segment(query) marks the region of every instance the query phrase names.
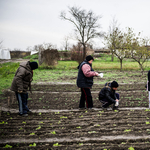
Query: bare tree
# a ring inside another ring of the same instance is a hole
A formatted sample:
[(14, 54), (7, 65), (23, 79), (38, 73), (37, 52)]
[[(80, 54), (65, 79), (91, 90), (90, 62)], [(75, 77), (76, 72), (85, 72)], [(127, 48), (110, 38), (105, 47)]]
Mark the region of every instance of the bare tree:
[(122, 70), (122, 66), (123, 60), (124, 58), (129, 57), (129, 53), (131, 45), (132, 37), (133, 39), (134, 34), (131, 28), (127, 28), (127, 31), (125, 32), (121, 31), (120, 29), (116, 27), (117, 28), (113, 29), (113, 32), (111, 33), (107, 33), (109, 34), (105, 36), (105, 39), (107, 43), (108, 47), (117, 58), (119, 59), (120, 63), (120, 70)]
[(62, 44), (64, 49), (64, 50), (68, 51), (69, 49), (69, 36), (65, 36)]
[(144, 64), (150, 57), (150, 51), (147, 45), (147, 44), (149, 40), (146, 38), (136, 37), (132, 40), (130, 52), (131, 52), (131, 58), (135, 60), (137, 62), (138, 62), (140, 68), (143, 75), (144, 69)]
[(69, 12), (71, 15), (71, 17), (67, 17), (65, 12), (61, 12), (60, 17), (61, 19), (66, 20), (74, 24), (75, 28), (75, 34), (77, 41), (83, 45), (83, 60), (85, 59), (86, 55), (86, 46), (88, 42), (92, 39), (97, 37), (101, 37), (102, 35), (102, 33), (97, 31), (98, 28), (100, 28), (100, 25), (97, 23), (101, 16), (97, 16), (92, 12), (94, 11), (89, 11), (87, 12), (86, 10), (79, 8), (81, 7), (77, 7), (73, 6), (75, 7), (67, 7), (69, 8)]
[(116, 46), (116, 42), (118, 37), (118, 35), (120, 31), (119, 27), (118, 22), (115, 18), (114, 16), (113, 19), (109, 26), (109, 28), (108, 32), (104, 37), (104, 38), (106, 42), (106, 44), (110, 50), (112, 54), (112, 62), (114, 59), (114, 51)]

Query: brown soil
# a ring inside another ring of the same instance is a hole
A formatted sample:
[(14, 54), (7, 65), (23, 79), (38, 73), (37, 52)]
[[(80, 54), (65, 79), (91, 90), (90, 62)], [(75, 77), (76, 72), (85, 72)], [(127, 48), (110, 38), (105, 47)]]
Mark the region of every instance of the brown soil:
[[(79, 103), (80, 91), (74, 84), (33, 84), (33, 94), (29, 94), (28, 106), (33, 112), (27, 117), (22, 117), (17, 115), (18, 105), (16, 100), (8, 106), (7, 100), (7, 96), (11, 95), (8, 91), (1, 99), (2, 107), (3, 107), (0, 120), (0, 150), (10, 144), (14, 150), (21, 149), (42, 149), (61, 149), (76, 149), (89, 150), (94, 149), (102, 150), (106, 149), (115, 150), (126, 150), (131, 147), (138, 150), (150, 150), (150, 118), (149, 120), (150, 112), (148, 106), (148, 94), (145, 90), (144, 84), (121, 84), (117, 92), (120, 94), (120, 111), (115, 111), (109, 110), (105, 112), (101, 110), (101, 104), (98, 99), (98, 93), (103, 86), (104, 85), (95, 84), (92, 89), (92, 93), (94, 104), (94, 109), (92, 110), (84, 109), (86, 110), (79, 110), (78, 107)], [(134, 108), (140, 108), (138, 109), (132, 109)], [(13, 108), (16, 111), (12, 111)]]

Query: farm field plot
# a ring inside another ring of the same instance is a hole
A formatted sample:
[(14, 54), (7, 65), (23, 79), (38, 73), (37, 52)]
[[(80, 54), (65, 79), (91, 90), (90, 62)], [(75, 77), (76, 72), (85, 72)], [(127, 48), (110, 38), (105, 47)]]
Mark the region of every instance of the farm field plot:
[[(29, 91), (28, 107), (32, 109), (78, 109), (79, 102), (80, 96), (80, 89), (74, 84), (52, 84), (46, 85), (37, 84), (33, 85), (33, 92), (31, 95)], [(144, 86), (146, 86), (143, 84), (120, 84), (120, 85), (117, 92), (120, 94), (120, 107), (148, 107), (148, 93), (145, 88)], [(91, 90), (95, 108), (99, 108), (101, 107), (101, 103), (99, 102), (98, 95), (99, 91), (105, 86), (102, 84), (95, 84)], [(12, 103), (11, 108), (17, 108), (18, 104), (16, 100), (14, 100), (13, 105)], [(2, 98), (4, 98), (3, 102), (6, 106), (7, 105), (7, 101), (5, 96)], [(8, 97), (9, 93), (7, 93)]]
[(2, 148), (7, 145), (12, 146), (12, 149), (61, 149), (112, 149), (110, 150), (119, 149), (127, 149), (132, 146), (135, 149), (150, 149), (150, 118), (149, 120), (150, 113), (149, 108), (145, 110), (139, 110), (117, 111), (119, 112), (109, 111), (105, 112), (92, 110), (63, 112), (39, 113), (34, 113), (30, 114), (27, 118), (23, 118), (14, 114), (6, 113), (2, 113), (0, 124), (1, 127), (0, 132), (1, 133), (0, 140), (0, 147)]
[[(41, 92), (43, 93), (37, 92), (33, 92), (33, 94), (29, 94), (28, 104), (29, 108), (34, 109), (78, 109), (80, 94), (80, 92)], [(133, 91), (135, 92), (128, 91), (124, 92), (120, 91), (117, 92), (120, 94), (120, 107), (148, 107), (148, 92), (144, 91)], [(98, 98), (98, 91), (94, 91), (96, 92), (92, 92), (94, 107), (97, 108), (101, 108), (101, 104)], [(11, 108), (15, 108), (14, 109), (18, 107), (18, 102), (15, 100), (13, 104), (12, 103)], [(7, 106), (7, 100), (6, 100), (4, 102)]]
[[(22, 117), (17, 115), (18, 107), (16, 100), (8, 107), (7, 104), (7, 96), (12, 95), (7, 91), (7, 95), (3, 95), (2, 100), (2, 111), (0, 119), (0, 149), (10, 148), (15, 150), (19, 149), (41, 149), (39, 150), (48, 149), (58, 150), (65, 149), (96, 150), (126, 150), (130, 149), (141, 150), (150, 150), (150, 109), (148, 109), (148, 93), (145, 89), (145, 84), (120, 84), (117, 92), (120, 94), (120, 110), (118, 111), (106, 110), (108, 111), (102, 111), (100, 103), (98, 99), (98, 93), (104, 85), (100, 84), (95, 84), (92, 89), (92, 93), (94, 104), (94, 109), (92, 110), (87, 109), (83, 110), (78, 109), (80, 93), (79, 89), (77, 88), (75, 84), (40, 84), (33, 84), (33, 93), (29, 95), (28, 106), (33, 112), (27, 117)], [(3, 108), (7, 108), (8, 111), (3, 110)], [(15, 113), (11, 110), (16, 110)]]

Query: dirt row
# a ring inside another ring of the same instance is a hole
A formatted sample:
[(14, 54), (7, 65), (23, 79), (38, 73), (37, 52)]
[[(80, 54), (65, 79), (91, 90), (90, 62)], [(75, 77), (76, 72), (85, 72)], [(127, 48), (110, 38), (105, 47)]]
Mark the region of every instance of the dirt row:
[[(126, 149), (132, 146), (132, 147), (140, 149), (146, 148), (150, 148), (149, 142), (150, 138), (150, 122), (149, 115), (150, 117), (150, 113), (149, 109), (145, 110), (115, 111), (106, 111), (108, 112), (101, 111), (97, 111), (93, 110), (62, 112), (40, 113), (32, 113), (28, 118), (23, 118), (14, 114), (7, 113), (3, 113), (0, 124), (1, 127), (0, 132), (0, 147), (6, 146), (6, 144), (13, 146), (14, 150), (17, 147), (19, 139), (24, 139), (24, 143), (19, 143), (19, 149), (21, 145), (23, 147), (30, 148), (29, 145), (35, 143), (37, 148), (45, 148), (61, 149), (65, 147), (69, 149), (73, 148), (92, 149), (119, 149), (123, 148)], [(97, 142), (91, 139), (95, 138), (99, 139), (105, 135), (107, 139), (103, 138)], [(43, 140), (42, 144), (36, 141), (32, 140), (32, 139), (36, 139)], [(54, 139), (54, 142), (50, 141), (48, 144), (45, 139)], [(140, 138), (136, 140), (132, 139), (133, 136), (137, 137), (139, 136)], [(120, 138), (115, 139), (116, 136), (120, 136)], [(31, 142), (26, 142), (29, 138)], [(68, 139), (72, 139), (70, 143)], [(13, 143), (12, 144), (11, 139), (13, 139)], [(60, 140), (64, 138), (64, 141)], [(126, 138), (130, 136), (131, 138)], [(55, 146), (56, 143), (57, 148)]]
[[(120, 111), (101, 111), (101, 104), (98, 99), (98, 92), (104, 85), (94, 85), (92, 89), (92, 93), (94, 105), (94, 109), (92, 110), (87, 109), (81, 110), (78, 109), (80, 94), (79, 89), (73, 84), (33, 84), (33, 94), (29, 94), (28, 105), (31, 110), (39, 110), (31, 112), (28, 117), (22, 117), (18, 115), (18, 105), (16, 99), (13, 99), (14, 95), (8, 91), (1, 98), (1, 104), (10, 111), (2, 111), (0, 119), (0, 149), (9, 148), (16, 150), (25, 149), (32, 149), (40, 150), (47, 149), (60, 150), (65, 149), (96, 150), (94, 149), (103, 150), (126, 150), (130, 149), (139, 150), (150, 150), (149, 140), (150, 142), (150, 109), (148, 109), (148, 93), (145, 89), (144, 84), (133, 85), (131, 84), (121, 84), (117, 91), (120, 95)], [(11, 109), (16, 109), (15, 113), (12, 113)], [(143, 109), (133, 109), (131, 108), (139, 108), (143, 107)], [(9, 100), (9, 106), (8, 103), (8, 98)]]
[[(80, 95), (81, 94), (80, 91), (76, 92), (54, 92), (46, 91), (48, 92), (39, 91), (35, 91), (31, 94), (30, 92), (29, 94), (28, 103), (28, 107), (31, 109), (78, 109), (79, 105)], [(119, 107), (123, 108), (126, 107), (149, 107), (148, 94), (148, 92), (144, 90), (138, 90), (134, 91), (117, 91), (120, 95)], [(10, 108), (14, 108), (14, 109), (18, 108), (18, 103), (14, 94), (10, 97), (10, 101), (8, 105), (8, 96), (7, 98), (4, 94), (2, 101), (2, 105), (6, 107), (9, 105)], [(92, 91), (92, 93), (94, 108), (101, 108), (101, 104), (99, 100), (98, 95), (99, 91)]]
[[(43, 91), (47, 92), (45, 91), (56, 92), (78, 92), (80, 89), (75, 85), (77, 84), (45, 84), (39, 83), (41, 84), (33, 84), (32, 86), (32, 90), (35, 91)], [(121, 91), (125, 91), (146, 90), (145, 85), (145, 83), (128, 84), (122, 84), (124, 83), (120, 84), (119, 85), (118, 90)], [(100, 91), (104, 86), (104, 84), (94, 84), (92, 87), (91, 91)]]

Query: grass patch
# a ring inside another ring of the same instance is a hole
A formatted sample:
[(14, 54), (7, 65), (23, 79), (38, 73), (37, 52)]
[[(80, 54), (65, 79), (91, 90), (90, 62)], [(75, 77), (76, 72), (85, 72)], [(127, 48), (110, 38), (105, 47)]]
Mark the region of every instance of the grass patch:
[[(104, 72), (104, 77), (102, 81), (99, 77), (95, 83), (105, 83), (109, 81), (115, 80), (119, 82), (123, 77), (124, 79), (124, 83), (136, 82), (140, 81), (141, 82), (145, 82), (147, 79), (147, 73), (146, 71), (144, 76), (141, 76), (140, 70), (137, 62), (129, 61), (123, 61), (123, 70), (122, 72), (118, 71), (120, 70), (120, 64), (118, 60), (114, 57), (114, 62), (111, 62), (111, 58), (110, 56), (105, 54), (105, 57), (101, 57), (97, 59), (95, 59), (92, 65), (94, 70), (98, 72)], [(79, 64), (75, 61), (58, 61), (58, 65), (56, 66), (51, 66), (47, 67), (43, 66), (39, 66), (39, 68), (35, 70), (34, 69), (33, 83), (42, 82), (70, 82), (75, 84), (78, 72), (77, 65)], [(1, 77), (0, 84), (0, 94), (2, 94), (2, 90), (10, 87), (14, 76), (16, 71), (19, 66), (19, 63), (11, 63), (10, 62), (6, 63), (0, 64), (0, 79)], [(37, 58), (37, 54), (33, 55), (32, 55), (28, 58), (33, 59)], [(145, 67), (150, 65), (150, 62), (145, 62)], [(133, 80), (132, 76), (136, 76), (134, 80)], [(149, 70), (148, 66), (145, 70)], [(31, 60), (33, 61), (37, 61), (37, 59), (35, 60)]]
[(38, 59), (38, 54), (32, 54), (34, 55), (30, 55), (23, 58), (24, 59)]

